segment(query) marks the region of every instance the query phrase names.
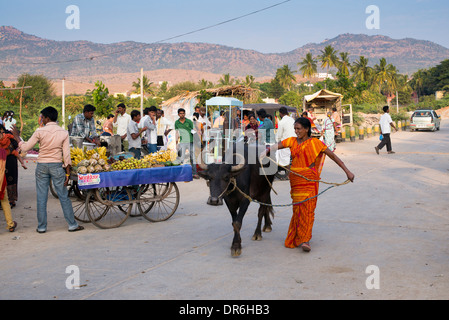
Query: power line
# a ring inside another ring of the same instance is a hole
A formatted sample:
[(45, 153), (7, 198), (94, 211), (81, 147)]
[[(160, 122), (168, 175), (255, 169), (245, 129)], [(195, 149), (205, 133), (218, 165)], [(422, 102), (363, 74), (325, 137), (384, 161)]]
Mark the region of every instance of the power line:
[(230, 19), (209, 26), (203, 27), (198, 29), (174, 36), (152, 43), (136, 46), (126, 49), (116, 51), (109, 53), (88, 57), (75, 59), (64, 60), (60, 61), (46, 62), (17, 62), (17, 63), (5, 61), (0, 61), (0, 63), (14, 65), (47, 65), (69, 63), (77, 62), (87, 60), (91, 60), (122, 53), (131, 51), (147, 47), (151, 45), (160, 43), (168, 41), (196, 33), (209, 29), (232, 22), (261, 12), (269, 10), (273, 8), (284, 4), (293, 0), (286, 0), (267, 7)]

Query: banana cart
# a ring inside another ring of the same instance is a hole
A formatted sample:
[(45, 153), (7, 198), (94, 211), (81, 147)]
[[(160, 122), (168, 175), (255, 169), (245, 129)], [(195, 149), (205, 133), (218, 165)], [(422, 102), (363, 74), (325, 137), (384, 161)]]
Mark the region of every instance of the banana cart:
[(72, 202), (76, 220), (86, 223), (90, 222), (99, 228), (105, 229), (116, 228), (123, 224), (132, 213), (133, 209), (139, 215), (152, 222), (158, 222), (167, 220), (176, 212), (180, 199), (180, 194), (176, 182), (183, 182), (192, 181), (192, 168), (190, 165), (158, 167), (139, 169), (104, 172), (85, 174), (71, 174), (71, 186), (68, 191), (73, 191)]

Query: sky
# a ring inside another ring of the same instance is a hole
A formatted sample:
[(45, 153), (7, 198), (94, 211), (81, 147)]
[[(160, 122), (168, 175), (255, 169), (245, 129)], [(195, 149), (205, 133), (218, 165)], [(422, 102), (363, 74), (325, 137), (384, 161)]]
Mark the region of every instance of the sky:
[[(449, 0), (309, 0), (236, 0), (119, 0), (16, 0), (12, 1), (0, 0), (0, 26), (12, 26), (22, 31), (45, 39), (70, 41), (83, 40), (106, 44), (124, 41), (133, 41), (145, 43), (153, 43), (239, 17), (276, 4), (281, 4), (270, 9), (201, 31), (174, 39), (167, 42), (201, 42), (219, 44), (238, 48), (255, 50), (264, 53), (278, 53), (291, 51), (308, 43), (318, 43), (345, 33), (376, 35), (386, 35), (395, 39), (412, 38), (432, 41), (449, 48)], [(66, 14), (66, 8), (73, 5), (79, 8), (79, 28), (67, 28), (67, 19), (73, 27), (72, 11)], [(377, 16), (374, 11), (365, 12), (372, 4), (380, 11)], [(378, 26), (372, 23), (379, 21)]]

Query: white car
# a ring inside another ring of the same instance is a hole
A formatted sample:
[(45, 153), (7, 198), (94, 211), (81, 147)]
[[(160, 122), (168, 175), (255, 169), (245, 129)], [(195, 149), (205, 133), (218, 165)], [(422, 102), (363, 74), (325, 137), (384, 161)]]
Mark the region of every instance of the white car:
[(428, 130), (435, 131), (440, 129), (440, 122), (441, 124), (440, 116), (438, 116), (434, 110), (416, 110), (411, 117), (410, 126), (411, 131), (420, 130)]

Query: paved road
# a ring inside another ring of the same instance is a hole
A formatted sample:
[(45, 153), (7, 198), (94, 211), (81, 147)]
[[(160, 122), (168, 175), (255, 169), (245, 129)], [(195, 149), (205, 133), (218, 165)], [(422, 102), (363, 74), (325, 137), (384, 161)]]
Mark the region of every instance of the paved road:
[[(319, 198), (310, 254), (296, 249), (287, 249), (283, 245), (291, 215), (291, 207), (278, 208), (275, 213), (273, 232), (264, 234), (262, 242), (250, 241), (256, 225), (257, 205), (251, 204), (242, 229), (243, 253), (238, 259), (230, 257), (230, 247), (233, 234), (230, 216), (225, 207), (210, 207), (205, 204), (209, 193), (203, 180), (180, 184), (181, 202), (176, 214), (167, 222), (151, 223), (140, 217), (129, 218), (119, 229), (101, 230), (90, 224), (84, 224), (86, 231), (69, 233), (57, 200), (50, 196), (47, 234), (36, 234), (34, 164), (26, 172), (20, 169), (19, 202), (12, 212), (19, 225), (16, 233), (5, 231), (4, 219), (0, 219), (0, 256), (0, 299), (220, 299), (288, 300), (293, 299), (449, 299), (449, 248), (447, 237), (449, 229), (448, 194), (449, 172), (449, 122), (445, 121), (439, 132), (399, 132), (392, 135), (394, 155), (376, 155), (373, 149), (379, 138), (339, 144), (336, 152), (356, 175), (355, 183), (330, 190)], [(322, 176), (324, 180), (341, 182), (345, 180), (343, 172), (327, 158)], [(274, 187), (278, 194), (273, 197), (276, 204), (290, 203), (289, 182), (276, 181)], [(80, 287), (72, 290), (66, 289), (66, 280), (75, 273), (65, 272), (70, 264), (79, 267)], [(379, 284), (379, 289), (367, 288), (367, 284)]]

